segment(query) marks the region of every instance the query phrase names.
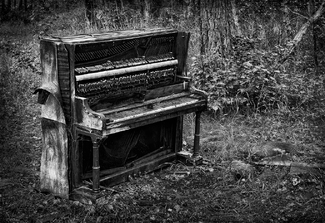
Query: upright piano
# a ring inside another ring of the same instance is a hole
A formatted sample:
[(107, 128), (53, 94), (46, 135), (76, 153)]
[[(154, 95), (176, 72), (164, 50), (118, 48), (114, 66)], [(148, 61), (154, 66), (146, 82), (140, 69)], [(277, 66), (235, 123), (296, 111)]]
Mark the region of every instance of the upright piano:
[(41, 190), (68, 198), (77, 198), (86, 194), (98, 194), (103, 186), (109, 186), (125, 181), (131, 175), (152, 170), (169, 161), (175, 160), (182, 149), (183, 115), (194, 112), (196, 115), (193, 157), (197, 156), (199, 149), (200, 116), (207, 106), (207, 94), (191, 86), (191, 79), (186, 76), (186, 61), (190, 34), (169, 29), (147, 29), (145, 30), (113, 31), (99, 34), (90, 34), (61, 37), (52, 36), (42, 38), (40, 44), (42, 75), (42, 85), (37, 89), (39, 102), (42, 106), (42, 121), (43, 145), (41, 163)]

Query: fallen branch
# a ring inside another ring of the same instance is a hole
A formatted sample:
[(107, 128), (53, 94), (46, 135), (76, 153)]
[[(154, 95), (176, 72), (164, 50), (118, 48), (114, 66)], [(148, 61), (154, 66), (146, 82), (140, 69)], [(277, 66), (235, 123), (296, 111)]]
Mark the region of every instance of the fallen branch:
[(302, 162), (283, 161), (262, 161), (260, 162), (251, 162), (252, 165), (263, 166), (278, 166), (295, 167), (301, 167), (314, 168), (325, 169), (325, 164), (310, 164)]
[(311, 16), (305, 24), (301, 27), (299, 31), (295, 36), (293, 40), (288, 43), (288, 48), (286, 52), (283, 56), (281, 60), (281, 63), (285, 62), (292, 53), (293, 52), (295, 48), (302, 39), (303, 36), (306, 32), (309, 26), (314, 22), (323, 14), (324, 10), (325, 0), (323, 0), (322, 4), (320, 6), (313, 16)]

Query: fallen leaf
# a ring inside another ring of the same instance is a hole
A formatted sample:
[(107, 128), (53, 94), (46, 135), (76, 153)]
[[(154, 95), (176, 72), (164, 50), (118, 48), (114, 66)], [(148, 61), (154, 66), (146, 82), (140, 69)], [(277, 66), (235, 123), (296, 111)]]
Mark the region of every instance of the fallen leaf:
[(181, 208), (179, 205), (175, 205), (174, 208), (176, 211), (177, 212), (179, 212)]
[(99, 216), (96, 221), (96, 223), (98, 223), (102, 222), (103, 217), (101, 216)]

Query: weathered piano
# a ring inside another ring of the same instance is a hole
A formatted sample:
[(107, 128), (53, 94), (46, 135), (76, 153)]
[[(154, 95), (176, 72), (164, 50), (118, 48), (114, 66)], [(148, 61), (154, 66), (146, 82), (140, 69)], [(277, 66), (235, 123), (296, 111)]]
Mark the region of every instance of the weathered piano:
[(179, 32), (175, 30), (154, 29), (148, 30), (114, 31), (105, 33), (89, 35), (80, 35), (64, 37), (44, 37), (40, 43), (42, 73), (42, 86), (37, 90), (39, 94), (38, 101), (42, 106), (42, 120), (43, 146), (41, 162), (41, 190), (64, 197), (77, 199), (82, 196), (96, 197), (102, 185), (113, 185), (126, 180), (129, 175), (154, 169), (167, 161), (175, 160), (182, 147), (183, 115), (189, 113), (196, 112), (196, 121), (194, 141), (194, 156), (198, 154), (199, 147), (200, 115), (207, 105), (207, 98), (205, 93), (190, 87), (190, 80), (186, 75), (185, 69), (189, 37), (189, 33)]

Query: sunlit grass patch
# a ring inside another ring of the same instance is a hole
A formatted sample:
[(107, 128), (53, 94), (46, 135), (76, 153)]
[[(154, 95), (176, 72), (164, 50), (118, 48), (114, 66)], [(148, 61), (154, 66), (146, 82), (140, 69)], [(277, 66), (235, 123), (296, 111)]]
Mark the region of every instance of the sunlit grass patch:
[[(303, 153), (307, 148), (311, 146), (311, 142), (316, 139), (319, 134), (317, 126), (306, 119), (296, 117), (298, 114), (283, 114), (276, 110), (265, 114), (260, 114), (256, 113), (249, 115), (245, 115), (235, 114), (227, 116), (223, 116), (216, 119), (208, 115), (203, 115), (201, 125), (201, 144), (200, 149), (201, 155), (216, 164), (223, 162), (230, 162), (237, 159), (242, 160), (249, 160), (251, 157), (262, 144), (268, 142), (285, 142), (294, 145), (297, 151)], [(187, 115), (184, 120), (184, 149), (191, 150), (193, 146), (194, 132), (194, 127), (195, 115)], [(302, 109), (300, 112), (307, 114), (308, 111)]]

